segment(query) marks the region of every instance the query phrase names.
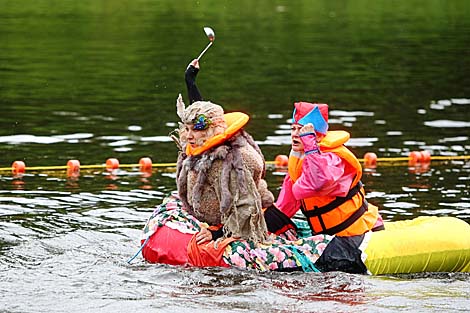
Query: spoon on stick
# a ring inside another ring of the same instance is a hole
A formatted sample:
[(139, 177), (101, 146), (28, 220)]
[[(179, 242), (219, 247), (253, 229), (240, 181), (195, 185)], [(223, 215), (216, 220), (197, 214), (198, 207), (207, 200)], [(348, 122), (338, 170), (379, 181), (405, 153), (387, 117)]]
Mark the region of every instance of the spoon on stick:
[(200, 54), (197, 58), (198, 61), (205, 53), (210, 47), (213, 43), (215, 38), (215, 34), (212, 28), (208, 27), (204, 27), (204, 31), (210, 42), (209, 43), (205, 48)]

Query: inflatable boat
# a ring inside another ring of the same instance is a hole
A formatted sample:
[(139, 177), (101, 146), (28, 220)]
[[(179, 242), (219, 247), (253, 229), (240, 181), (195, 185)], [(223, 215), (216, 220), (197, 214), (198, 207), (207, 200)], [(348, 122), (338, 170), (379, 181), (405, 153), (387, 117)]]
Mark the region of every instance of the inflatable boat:
[[(271, 235), (264, 243), (260, 244), (229, 238), (198, 245), (195, 241), (195, 234), (205, 225), (185, 211), (176, 196), (169, 196), (154, 211), (144, 227), (141, 242), (142, 255), (148, 262), (174, 265), (235, 267), (245, 269), (254, 269), (260, 271), (277, 271), (302, 270), (306, 272), (319, 271), (315, 264), (334, 237), (327, 235), (312, 235), (305, 221), (295, 220), (298, 227), (297, 232), (290, 231), (281, 235)], [(407, 221), (385, 222), (385, 230), (367, 233), (361, 245), (362, 259), (369, 273), (374, 275), (431, 272), (470, 272), (470, 225), (465, 221), (452, 217), (421, 216)]]

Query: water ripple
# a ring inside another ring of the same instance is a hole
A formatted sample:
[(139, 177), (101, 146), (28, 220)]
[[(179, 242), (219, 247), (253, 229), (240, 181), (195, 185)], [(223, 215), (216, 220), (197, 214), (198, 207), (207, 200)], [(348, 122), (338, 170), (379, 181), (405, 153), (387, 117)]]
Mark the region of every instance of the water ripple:
[(464, 121), (444, 120), (436, 120), (432, 121), (425, 121), (423, 125), (435, 128), (465, 128), (470, 127), (470, 122)]

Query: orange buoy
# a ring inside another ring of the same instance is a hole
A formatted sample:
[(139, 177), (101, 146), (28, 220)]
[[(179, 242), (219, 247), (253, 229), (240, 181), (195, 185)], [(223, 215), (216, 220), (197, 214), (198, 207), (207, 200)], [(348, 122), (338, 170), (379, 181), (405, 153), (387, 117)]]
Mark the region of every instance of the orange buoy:
[(108, 171), (112, 171), (119, 168), (119, 163), (118, 159), (114, 158), (108, 158), (106, 161), (106, 168)]
[(429, 151), (424, 150), (420, 152), (421, 154), (421, 161), (424, 163), (429, 163), (431, 159), (431, 155)]
[(275, 158), (275, 166), (278, 167), (287, 167), (288, 165), (288, 156), (286, 155), (277, 155)]
[(80, 164), (79, 160), (68, 160), (67, 165), (67, 177), (77, 177), (79, 176), (80, 168)]
[(67, 165), (70, 170), (76, 171), (80, 169), (80, 164), (79, 160), (68, 160)]
[(409, 155), (409, 160), (408, 162), (409, 166), (415, 166), (419, 163), (421, 162), (422, 158), (422, 154), (420, 152), (416, 151), (412, 151)]
[(21, 174), (25, 172), (25, 167), (26, 167), (24, 162), (22, 161), (14, 161), (12, 164), (12, 173), (15, 174)]
[(367, 168), (375, 168), (377, 164), (377, 156), (375, 153), (371, 152), (367, 152), (364, 156), (364, 166)]
[(142, 172), (151, 172), (152, 170), (152, 162), (151, 158), (147, 157), (144, 157), (139, 160), (140, 170)]

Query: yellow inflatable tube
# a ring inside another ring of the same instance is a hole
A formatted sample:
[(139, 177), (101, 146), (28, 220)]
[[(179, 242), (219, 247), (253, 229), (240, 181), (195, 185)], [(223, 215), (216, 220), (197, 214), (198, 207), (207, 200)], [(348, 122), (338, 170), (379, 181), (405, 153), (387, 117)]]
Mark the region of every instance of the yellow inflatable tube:
[(464, 221), (453, 217), (426, 217), (422, 216), (411, 220), (385, 223), (385, 230), (371, 233), (371, 237), (365, 251), (367, 256), (365, 264), (370, 272), (375, 275), (386, 274), (429, 272), (470, 272), (470, 225)]

